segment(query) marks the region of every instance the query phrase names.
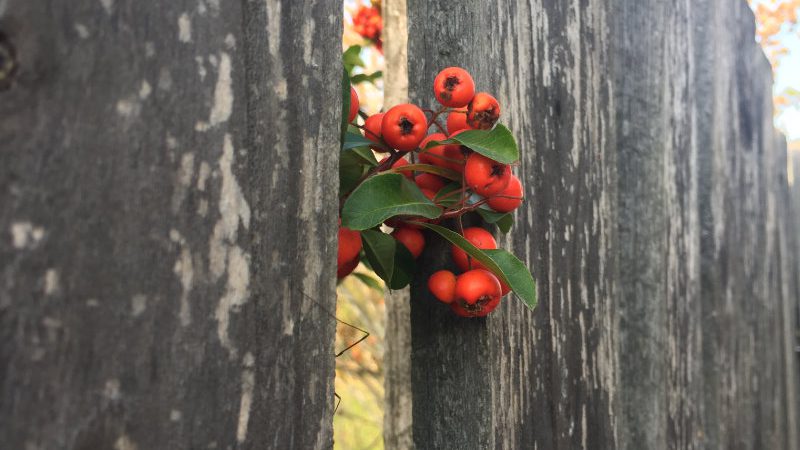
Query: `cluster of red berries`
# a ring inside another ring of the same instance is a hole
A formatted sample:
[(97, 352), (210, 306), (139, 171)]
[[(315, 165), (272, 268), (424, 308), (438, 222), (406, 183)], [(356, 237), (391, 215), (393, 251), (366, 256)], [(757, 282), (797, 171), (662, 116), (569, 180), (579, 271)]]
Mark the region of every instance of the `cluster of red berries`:
[[(451, 66), (441, 71), (434, 80), (434, 95), (442, 107), (436, 111), (422, 109), (412, 104), (401, 104), (366, 118), (361, 128), (365, 137), (374, 144), (371, 148), (377, 153), (390, 153), (379, 162), (376, 172), (391, 170), (402, 173), (416, 184), (427, 198), (442, 208), (442, 215), (434, 220), (411, 216), (393, 217), (384, 223), (395, 230), (390, 234), (405, 246), (415, 258), (421, 254), (426, 243), (418, 222), (440, 222), (447, 219), (455, 219), (484, 205), (499, 213), (508, 213), (519, 207), (524, 197), (520, 180), (513, 174), (510, 165), (495, 161), (458, 143), (428, 144), (447, 140), (469, 130), (488, 130), (494, 127), (500, 115), (500, 105), (492, 95), (482, 92), (476, 93), (473, 79), (465, 69)], [(453, 262), (462, 272), (459, 276), (447, 270), (437, 271), (428, 279), (428, 287), (436, 298), (449, 305), (456, 314), (467, 317), (485, 316), (495, 308), (510, 289), (495, 275), (457, 246), (452, 245)], [(339, 227), (339, 278), (348, 275), (357, 264), (362, 243), (360, 233)], [(409, 164), (406, 155), (418, 158), (420, 164), (436, 167), (439, 174), (443, 168), (456, 175), (462, 187), (445, 193), (443, 189), (450, 181), (437, 174), (416, 170), (402, 170)], [(479, 249), (497, 249), (497, 244), (491, 233), (480, 227), (461, 229), (459, 220), (459, 233)], [(358, 95), (351, 89), (349, 122), (353, 122), (358, 112)], [(436, 119), (443, 114), (447, 114), (445, 129)], [(429, 129), (435, 126), (439, 131), (429, 135)]]
[(383, 28), (383, 20), (379, 8), (374, 7), (361, 6), (353, 17), (353, 29), (361, 36), (375, 43), (379, 49), (382, 47), (381, 35)]

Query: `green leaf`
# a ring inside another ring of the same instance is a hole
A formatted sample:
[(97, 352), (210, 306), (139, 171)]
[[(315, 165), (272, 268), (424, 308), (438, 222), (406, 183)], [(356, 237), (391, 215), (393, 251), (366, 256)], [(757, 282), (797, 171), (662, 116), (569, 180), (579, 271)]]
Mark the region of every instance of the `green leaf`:
[(414, 258), (404, 245), (389, 235), (373, 230), (363, 230), (361, 234), (365, 253), (376, 274), (384, 280), (390, 289), (400, 289), (408, 285), (413, 277), (414, 265)]
[(436, 204), (448, 207), (452, 206), (461, 201), (461, 194), (450, 194), (454, 192), (460, 191), (462, 187), (460, 183), (449, 183), (437, 192), (437, 194), (434, 199), (434, 201)]
[(494, 249), (490, 250), (482, 250), (500, 267), (508, 285), (514, 292), (530, 309), (534, 309), (537, 304), (537, 300), (536, 285), (530, 272), (523, 262), (510, 252), (502, 249)]
[(353, 150), (347, 150), (340, 153), (339, 171), (340, 195), (349, 192), (355, 188), (358, 182), (368, 169), (369, 165), (364, 161), (363, 157)]
[(433, 165), (427, 164), (409, 164), (402, 167), (402, 173), (411, 170), (429, 173), (438, 175), (451, 180), (460, 180), (462, 175), (453, 170)]
[(512, 214), (507, 213), (500, 219), (495, 223), (498, 228), (502, 233), (507, 234), (512, 227), (514, 223), (514, 219)]
[(535, 283), (531, 274), (521, 261), (512, 254), (503, 249), (489, 250), (480, 250), (458, 233), (438, 225), (421, 222), (414, 222), (419, 225), (434, 231), (453, 244), (464, 250), (470, 256), (481, 263), (490, 271), (500, 277), (529, 308), (533, 309), (537, 303)]
[(347, 199), (342, 210), (342, 225), (354, 230), (365, 230), (380, 224), (390, 217), (401, 215), (421, 216), (427, 218), (437, 218), (441, 213), (441, 209), (428, 200), (417, 186), (402, 175), (395, 173), (383, 173), (371, 177), (366, 180), (353, 191)]
[(429, 149), (438, 145), (458, 143), (467, 147), (495, 161), (505, 164), (510, 164), (519, 160), (519, 150), (512, 134), (504, 125), (498, 124), (491, 130), (471, 130), (462, 132), (446, 140), (440, 141), (432, 141), (427, 144), (425, 148)]
[(360, 57), (360, 55), (362, 48), (358, 45), (351, 46), (343, 53), (342, 58), (345, 69), (349, 75), (351, 73), (354, 67), (364, 67), (365, 65), (364, 61)]
[(376, 80), (382, 77), (382, 71), (377, 71), (371, 74), (356, 74), (351, 77), (351, 84), (357, 84), (365, 82), (369, 82), (374, 84)]
[(342, 150), (345, 150), (357, 147), (369, 146), (374, 144), (374, 143), (359, 133), (354, 133), (349, 131), (346, 132), (344, 140), (342, 144)]
[[(373, 142), (368, 139), (359, 132), (357, 127), (352, 127), (344, 136), (342, 143), (342, 150), (358, 147), (366, 147), (387, 148), (382, 144)], [(352, 129), (356, 129), (355, 133)]]
[(348, 152), (352, 152), (359, 156), (362, 160), (370, 166), (374, 167), (378, 165), (378, 161), (376, 160), (374, 155), (369, 147), (357, 147), (345, 151)]
[(351, 86), (347, 70), (343, 70), (342, 85), (342, 113), (341, 120), (340, 143), (344, 145), (346, 133), (348, 128), (348, 120), (350, 105), (350, 94)]
[(372, 277), (368, 275), (362, 273), (356, 272), (351, 273), (368, 287), (382, 293), (383, 291), (383, 287), (379, 281)]
[(484, 208), (479, 208), (475, 210), (482, 218), (486, 223), (495, 224), (504, 234), (508, 232), (513, 224), (513, 215), (510, 213), (500, 213)]

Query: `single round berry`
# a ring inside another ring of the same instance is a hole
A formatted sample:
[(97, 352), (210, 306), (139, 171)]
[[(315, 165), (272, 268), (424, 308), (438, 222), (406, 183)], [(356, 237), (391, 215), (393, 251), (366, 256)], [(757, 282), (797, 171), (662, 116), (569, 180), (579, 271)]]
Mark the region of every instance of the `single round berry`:
[(431, 275), (428, 280), (428, 289), (437, 299), (445, 303), (451, 303), (455, 297), (456, 277), (451, 271), (445, 270), (440, 270)]
[(469, 125), (467, 123), (467, 108), (459, 108), (449, 112), (447, 117), (446, 124), (447, 131), (451, 135), (461, 130), (470, 129)]
[(468, 109), (466, 122), (471, 128), (478, 129), (491, 129), (500, 117), (500, 106), (498, 102), (494, 97), (487, 93), (477, 93), (468, 105)]
[(495, 309), (499, 303), (502, 296), (502, 288), (499, 281), (495, 275), (484, 269), (473, 269), (462, 274), (456, 279), (455, 296), (454, 300), (451, 304), (451, 308), (456, 314), (467, 317), (481, 317), (485, 316)]
[[(396, 162), (392, 164), (391, 169), (397, 169), (409, 165), (408, 161), (403, 158), (399, 158)], [(407, 178), (413, 180), (413, 170), (402, 170), (397, 172), (399, 172)], [(390, 158), (388, 155), (379, 161), (379, 165), (382, 164)]]
[(350, 96), (350, 106), (348, 118), (348, 122), (352, 122), (358, 114), (359, 106), (359, 98), (357, 93), (354, 88), (351, 87)]
[[(473, 245), (478, 248), (483, 250), (490, 249), (497, 249), (497, 244), (495, 238), (485, 229), (478, 227), (471, 227), (464, 230), (463, 237)], [(468, 256), (467, 253), (456, 245), (452, 245), (451, 250), (452, 258), (455, 264), (463, 271), (469, 270), (471, 268), (482, 268), (483, 266), (480, 262)]]
[(409, 151), (415, 149), (426, 136), (428, 127), (427, 119), (423, 111), (415, 105), (409, 104), (403, 104), (392, 107), (384, 114), (381, 128), (384, 141), (391, 147), (401, 151)]
[(465, 180), (468, 186), (477, 194), (485, 197), (490, 197), (503, 191), (508, 185), (512, 176), (510, 165), (499, 163), (478, 153), (473, 153), (467, 159), (464, 171)]
[(463, 107), (468, 104), (475, 94), (475, 86), (472, 78), (467, 71), (462, 68), (456, 67), (449, 67), (442, 70), (434, 79), (434, 93), (437, 100), (443, 105), (447, 107)]
[(339, 279), (343, 278), (352, 273), (354, 269), (358, 266), (360, 258), (357, 253), (356, 257), (351, 260), (337, 265), (337, 278)]
[(510, 212), (516, 209), (521, 205), (523, 197), (522, 186), (518, 177), (512, 174), (508, 184), (503, 190), (494, 196), (489, 198), (487, 203), (490, 208), (497, 212), (505, 213)]
[(400, 242), (407, 248), (414, 258), (419, 257), (423, 250), (425, 245), (425, 240), (422, 232), (417, 229), (409, 227), (401, 227), (394, 230), (391, 235)]
[(436, 192), (440, 191), (445, 185), (444, 180), (440, 177), (436, 175), (428, 173), (422, 173), (417, 175), (414, 180), (418, 187), (422, 189), (427, 189), (431, 191)]
[(337, 262), (339, 266), (341, 266), (357, 257), (362, 247), (362, 240), (359, 232), (340, 226), (338, 233), (338, 253)]
[[(384, 113), (378, 113), (366, 118), (364, 125), (364, 136), (371, 141), (378, 144), (382, 143), (382, 137), (381, 126)], [(371, 146), (372, 150), (379, 152), (386, 152), (389, 150), (376, 146)]]

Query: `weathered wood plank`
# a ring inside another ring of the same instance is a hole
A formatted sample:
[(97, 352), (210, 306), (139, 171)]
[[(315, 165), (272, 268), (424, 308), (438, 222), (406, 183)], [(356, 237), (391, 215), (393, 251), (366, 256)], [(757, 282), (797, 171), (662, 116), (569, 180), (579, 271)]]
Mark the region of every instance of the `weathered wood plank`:
[[(409, 450), (414, 448), (412, 422), (412, 389), (410, 355), (411, 351), (410, 298), (409, 287), (398, 291), (386, 293), (386, 316), (384, 364), (384, 406), (383, 435), (385, 448), (392, 450)], [(384, 25), (382, 34), (385, 63), (384, 78), (384, 111), (390, 107), (408, 101), (408, 76), (407, 45), (408, 33), (406, 0), (382, 0), (382, 14)]]
[(525, 188), (526, 203), (515, 213), (516, 227), (505, 241), (532, 270), (538, 284), (539, 305), (533, 315), (511, 297), (490, 321), (493, 346), (492, 367), (493, 412), (495, 416), (494, 448), (575, 448), (582, 445), (597, 448), (616, 448), (615, 424), (619, 413), (613, 402), (618, 373), (612, 296), (615, 290), (612, 254), (616, 238), (614, 221), (616, 153), (613, 143), (613, 112), (609, 107), (611, 100), (609, 15), (604, 4), (515, 2), (506, 0), (498, 10), (500, 21), (491, 28), (500, 46), (500, 98), (507, 111), (505, 119), (519, 140), (523, 156), (518, 172)]
[[(781, 174), (782, 150), (771, 126), (771, 71), (754, 38), (753, 17), (745, 2), (673, 2), (625, 0), (611, 4), (596, 2), (552, 3), (518, 2), (409, 2), (409, 61), (411, 98), (429, 106), (431, 79), (440, 68), (457, 64), (473, 72), (480, 89), (496, 92), (504, 108), (502, 120), (510, 125), (524, 152), (519, 169), (528, 201), (516, 214), (516, 230), (503, 241), (531, 266), (539, 284), (540, 305), (533, 315), (509, 300), (485, 322), (454, 319), (425, 292), (424, 277), (448, 263), (447, 246), (435, 243), (426, 252), (420, 280), (412, 290), (412, 376), (414, 380), (414, 436), (417, 447), (502, 448), (797, 448), (797, 374), (790, 341), (798, 324), (785, 316), (797, 303), (796, 283), (788, 273), (796, 266), (797, 248), (786, 250), (786, 180)], [(458, 423), (461, 434), (448, 429)]]
[(12, 0), (0, 2), (0, 30), (16, 49), (18, 69), (10, 89), (0, 92), (0, 363), (0, 448), (327, 448), (332, 445), (333, 347), (335, 290), (333, 257), (335, 248), (338, 136), (339, 128), (341, 4), (319, 1), (220, 2), (211, 0), (149, 3), (107, 0), (76, 2)]

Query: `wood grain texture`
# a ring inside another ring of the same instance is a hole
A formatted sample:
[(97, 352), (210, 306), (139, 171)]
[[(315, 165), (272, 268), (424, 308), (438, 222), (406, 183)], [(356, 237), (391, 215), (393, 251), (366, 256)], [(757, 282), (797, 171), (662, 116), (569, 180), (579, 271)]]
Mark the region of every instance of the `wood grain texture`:
[(332, 446), (333, 350), (335, 290), (334, 269), (337, 179), (336, 174), (340, 108), (341, 4), (322, 1), (221, 2), (210, 0), (148, 3), (113, 0), (71, 2), (12, 0), (0, 2), (0, 30), (16, 51), (19, 66), (10, 88), (0, 93), (0, 441), (0, 448), (142, 449), (175, 448), (328, 448)]
[[(450, 246), (427, 231), (425, 250), (417, 261), (417, 270), (411, 286), (411, 368), (413, 407), (413, 436), (416, 449), (458, 448), (467, 450), (490, 448), (493, 424), (491, 410), (491, 370), (487, 358), (491, 349), (489, 328), (485, 319), (467, 320), (456, 317), (447, 306), (434, 299), (427, 291), (427, 278), (434, 272), (443, 268), (454, 269), (450, 256)], [(489, 13), (492, 4), (476, 0), (458, 2), (407, 0), (408, 34), (409, 100), (426, 108), (436, 108), (432, 87), (434, 76), (443, 68), (454, 65), (467, 68), (475, 80), (477, 88), (489, 88), (500, 68), (486, 62), (495, 60), (497, 50), (488, 31), (496, 15)]]
[[(383, 435), (385, 448), (393, 450), (405, 450), (414, 448), (412, 423), (412, 390), (410, 357), (411, 351), (410, 296), (409, 287), (393, 292), (387, 292), (384, 367), (384, 408)], [(385, 60), (384, 81), (384, 111), (391, 107), (408, 101), (408, 76), (407, 45), (408, 33), (406, 0), (383, 0), (382, 5), (384, 54)]]
[[(501, 120), (512, 129), (524, 154), (519, 169), (527, 201), (516, 213), (515, 230), (501, 241), (531, 267), (539, 289), (539, 307), (533, 313), (509, 299), (486, 320), (461, 321), (433, 301), (420, 280), (412, 289), (412, 378), (414, 382), (414, 439), (419, 448), (797, 448), (797, 361), (792, 340), (797, 336), (797, 247), (786, 243), (792, 236), (782, 140), (772, 129), (771, 71), (754, 38), (753, 17), (745, 2), (707, 1), (534, 2), (510, 1), (490, 2), (408, 1), (410, 98), (430, 107), (430, 83), (440, 68), (456, 64), (471, 71), (480, 90), (496, 93), (504, 109)], [(419, 278), (449, 264), (447, 246), (437, 242), (427, 248)]]

